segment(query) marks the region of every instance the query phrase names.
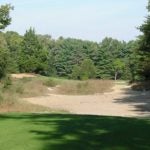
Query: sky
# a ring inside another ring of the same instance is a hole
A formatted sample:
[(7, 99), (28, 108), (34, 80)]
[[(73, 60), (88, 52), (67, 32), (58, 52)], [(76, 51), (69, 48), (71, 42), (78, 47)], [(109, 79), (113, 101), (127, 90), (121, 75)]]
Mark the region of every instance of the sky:
[(19, 32), (22, 36), (31, 26), (35, 28), (37, 34), (48, 34), (55, 38), (62, 36), (66, 38), (68, 37), (94, 41), (100, 42), (103, 38), (107, 37), (111, 37), (116, 39), (125, 41), (134, 40), (140, 33), (137, 29), (143, 22), (147, 14), (146, 5), (147, 7), (148, 0), (0, 0), (0, 5), (3, 4), (9, 3), (13, 5), (15, 9), (11, 13), (12, 21), (11, 25), (6, 28), (5, 31), (11, 30)]

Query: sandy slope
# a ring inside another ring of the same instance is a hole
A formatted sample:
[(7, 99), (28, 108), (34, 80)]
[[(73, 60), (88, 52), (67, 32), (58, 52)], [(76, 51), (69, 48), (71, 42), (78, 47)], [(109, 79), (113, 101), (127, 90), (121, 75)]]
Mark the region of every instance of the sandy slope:
[(36, 75), (27, 73), (20, 73), (18, 74), (11, 74), (12, 79), (13, 78), (20, 79), (25, 78), (36, 77)]
[[(145, 106), (150, 98), (150, 94), (145, 92), (146, 93), (140, 92), (135, 92), (131, 91), (129, 86), (125, 85), (117, 84), (114, 87), (114, 88), (113, 92), (103, 94), (95, 95), (75, 96), (61, 95), (49, 94), (45, 96), (24, 99), (31, 103), (40, 105), (59, 110), (66, 110), (74, 114), (82, 114), (99, 115), (120, 116), (145, 116), (150, 114), (150, 110), (144, 110), (140, 109), (140, 106)], [(138, 103), (136, 100), (138, 96)]]

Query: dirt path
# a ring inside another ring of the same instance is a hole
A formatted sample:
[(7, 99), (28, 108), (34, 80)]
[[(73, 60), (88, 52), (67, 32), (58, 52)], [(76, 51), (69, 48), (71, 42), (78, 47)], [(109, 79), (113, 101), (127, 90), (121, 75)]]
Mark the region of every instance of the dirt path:
[[(116, 84), (113, 89), (114, 89), (113, 92), (95, 95), (76, 96), (60, 95), (50, 94), (46, 96), (43, 96), (34, 98), (30, 98), (24, 99), (31, 103), (40, 105), (48, 107), (52, 109), (59, 110), (65, 110), (71, 112), (69, 113), (78, 114), (82, 114), (99, 115), (120, 116), (126, 116), (130, 117), (135, 116), (143, 116), (150, 115), (150, 110), (144, 110), (144, 111), (138, 106), (145, 106), (150, 97), (149, 93), (144, 92), (135, 92), (131, 91), (129, 86), (121, 84)], [(138, 96), (138, 102), (136, 101)]]

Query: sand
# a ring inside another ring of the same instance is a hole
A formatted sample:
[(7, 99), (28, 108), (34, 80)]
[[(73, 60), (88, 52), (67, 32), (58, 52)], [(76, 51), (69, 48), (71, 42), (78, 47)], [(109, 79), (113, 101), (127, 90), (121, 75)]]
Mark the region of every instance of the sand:
[(141, 117), (150, 116), (150, 93), (148, 92), (136, 92), (131, 90), (130, 86), (129, 86), (122, 84), (117, 84), (113, 87), (113, 91), (109, 93), (98, 94), (94, 95), (85, 95), (81, 96), (71, 95), (72, 96), (64, 95), (60, 95), (52, 94), (52, 90), (50, 87), (49, 90), (51, 91), (48, 95), (39, 97), (28, 98), (24, 99), (30, 103), (48, 107), (55, 110), (63, 110), (68, 111), (72, 114), (78, 114), (95, 115), (114, 116), (135, 117)]

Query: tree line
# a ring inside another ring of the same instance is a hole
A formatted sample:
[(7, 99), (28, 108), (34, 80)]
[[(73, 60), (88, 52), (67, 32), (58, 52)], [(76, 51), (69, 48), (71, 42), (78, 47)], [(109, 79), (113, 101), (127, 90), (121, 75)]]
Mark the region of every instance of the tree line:
[[(9, 16), (10, 10), (14, 8), (9, 5), (2, 5), (0, 9), (0, 18), (0, 78), (4, 77), (9, 73), (20, 73), (24, 72), (31, 73), (35, 73), (47, 76), (53, 76), (64, 77), (72, 79), (80, 79), (80, 80), (93, 78), (106, 79), (125, 79), (133, 81), (138, 80), (149, 80), (150, 78), (150, 16), (148, 16), (145, 22), (139, 28), (143, 33), (143, 35), (138, 37), (138, 39), (129, 42), (121, 41), (108, 37), (104, 38), (100, 43), (96, 42), (70, 38), (66, 38), (60, 37), (55, 40), (49, 35), (38, 35), (33, 28), (28, 29), (23, 36), (16, 32), (12, 31), (2, 32), (5, 27), (11, 23), (11, 17)], [(150, 12), (150, 5), (148, 5), (148, 9)]]

